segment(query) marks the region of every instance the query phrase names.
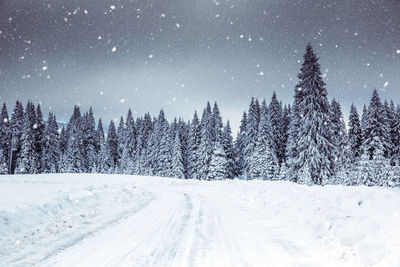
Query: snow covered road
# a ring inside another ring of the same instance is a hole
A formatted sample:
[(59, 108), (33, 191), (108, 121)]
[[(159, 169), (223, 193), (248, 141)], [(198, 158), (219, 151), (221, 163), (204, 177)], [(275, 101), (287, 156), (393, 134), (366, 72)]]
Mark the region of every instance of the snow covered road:
[(239, 181), (204, 182), (151, 177), (107, 175), (62, 175), (6, 176), (0, 178), (0, 265), (79, 266), (397, 266), (400, 261), (400, 193), (399, 189), (357, 187), (349, 188), (338, 186), (308, 187), (285, 182)]

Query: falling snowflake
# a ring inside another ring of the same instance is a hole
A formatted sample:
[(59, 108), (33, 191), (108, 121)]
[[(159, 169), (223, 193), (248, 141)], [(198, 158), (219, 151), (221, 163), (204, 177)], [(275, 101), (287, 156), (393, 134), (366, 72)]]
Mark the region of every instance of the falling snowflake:
[(116, 52), (117, 48), (115, 46), (112, 48), (112, 52)]
[(116, 6), (114, 5), (110, 5), (110, 9), (113, 10), (117, 9), (116, 8)]
[(49, 68), (47, 66), (43, 66), (42, 69), (44, 71), (45, 71)]
[(386, 88), (389, 84), (389, 82), (385, 82), (383, 86), (384, 87)]
[(400, 49), (399, 49), (395, 52), (398, 54), (400, 54)]
[(154, 57), (154, 55), (153, 54), (149, 54), (148, 58), (150, 59)]
[(182, 26), (178, 23), (175, 24), (177, 28), (180, 28)]
[(123, 99), (120, 99), (121, 104), (122, 103), (125, 103), (125, 99), (121, 98)]

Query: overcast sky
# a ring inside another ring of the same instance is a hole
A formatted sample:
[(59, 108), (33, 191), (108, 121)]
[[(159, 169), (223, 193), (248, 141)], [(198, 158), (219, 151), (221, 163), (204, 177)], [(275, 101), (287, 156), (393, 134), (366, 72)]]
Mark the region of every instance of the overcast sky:
[(0, 0), (0, 100), (6, 102), (10, 112), (16, 100), (41, 102), (45, 114), (52, 108), (60, 122), (70, 118), (74, 104), (80, 104), (83, 110), (93, 106), (97, 119), (100, 115), (106, 121), (125, 115), (129, 107), (139, 116), (148, 111), (155, 116), (162, 107), (170, 120), (177, 115), (190, 120), (195, 109), (201, 112), (207, 101), (218, 101), (224, 119), (230, 119), (236, 132), (243, 110), (247, 109), (251, 96), (270, 99), (274, 89), (283, 103), (290, 103), (305, 48), (308, 42), (312, 44), (320, 60), (330, 98), (337, 97), (346, 113), (353, 101), (361, 110), (361, 105), (369, 100), (373, 87), (379, 88), (382, 98), (391, 98), (400, 104), (400, 0), (343, 0), (337, 1), (317, 0), (300, 1), (280, 0), (119, 0)]

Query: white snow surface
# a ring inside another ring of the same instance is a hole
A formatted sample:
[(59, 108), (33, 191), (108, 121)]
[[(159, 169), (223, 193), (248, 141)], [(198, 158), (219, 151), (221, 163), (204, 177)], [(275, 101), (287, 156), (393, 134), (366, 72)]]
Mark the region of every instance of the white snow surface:
[(237, 180), (208, 182), (195, 180), (182, 180), (167, 178), (115, 175), (83, 174), (48, 174), (50, 175), (0, 176), (0, 266), (228, 266), (400, 266), (400, 189), (374, 187), (315, 186), (309, 187), (283, 181), (243, 181)]

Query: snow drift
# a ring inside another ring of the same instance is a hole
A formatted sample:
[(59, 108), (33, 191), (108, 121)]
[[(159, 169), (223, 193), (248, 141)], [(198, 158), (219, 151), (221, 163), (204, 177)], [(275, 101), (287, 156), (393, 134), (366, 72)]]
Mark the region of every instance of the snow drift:
[(400, 262), (400, 190), (396, 188), (327, 186), (317, 186), (309, 187), (288, 182), (248, 181), (232, 180), (211, 182), (122, 175), (55, 174), (51, 175), (13, 176), (0, 176), (0, 265), (5, 266), (37, 264), (41, 266), (253, 266), (395, 266)]

